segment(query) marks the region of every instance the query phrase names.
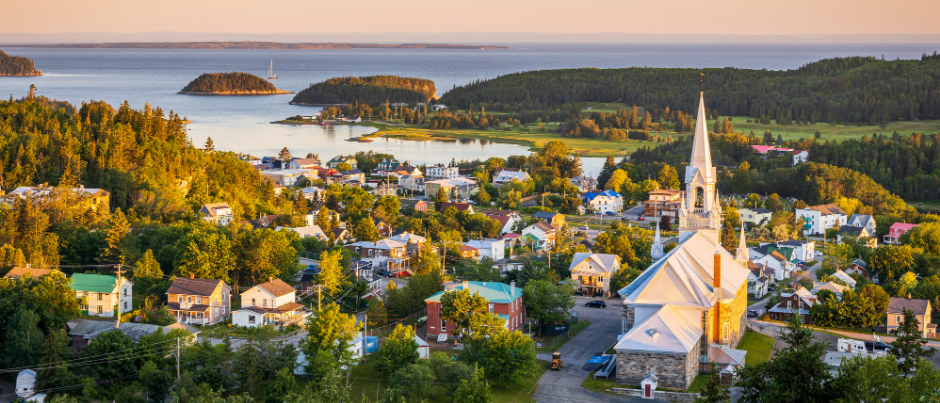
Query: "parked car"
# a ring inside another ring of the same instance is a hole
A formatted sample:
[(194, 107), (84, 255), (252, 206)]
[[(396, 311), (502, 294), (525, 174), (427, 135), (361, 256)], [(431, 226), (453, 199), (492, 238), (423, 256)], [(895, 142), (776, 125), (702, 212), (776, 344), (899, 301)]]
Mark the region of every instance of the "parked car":
[(616, 216), (616, 213), (612, 212), (613, 211), (611, 211), (605, 212), (606, 215), (611, 216)]
[(386, 269), (382, 269), (378, 271), (377, 274), (386, 277), (391, 277), (391, 275)]
[(637, 219), (640, 221), (645, 221), (646, 219), (645, 217), (641, 216)]
[(584, 226), (579, 227), (579, 229), (584, 230), (588, 230), (591, 228), (587, 225), (582, 225)]
[(871, 350), (874, 348), (876, 350), (882, 350), (886, 351), (892, 349), (891, 345), (880, 341), (878, 342), (866, 341), (865, 344), (866, 349)]
[(757, 311), (752, 310), (748, 310), (750, 311), (747, 311), (747, 317), (750, 318), (758, 318), (758, 314)]
[(606, 308), (607, 306), (606, 301), (600, 300), (595, 300), (588, 302), (584, 305), (587, 307)]

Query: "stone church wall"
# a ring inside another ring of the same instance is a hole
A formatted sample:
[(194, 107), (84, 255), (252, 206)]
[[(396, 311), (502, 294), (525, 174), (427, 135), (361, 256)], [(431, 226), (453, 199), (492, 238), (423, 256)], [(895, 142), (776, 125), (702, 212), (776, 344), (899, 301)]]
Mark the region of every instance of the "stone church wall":
[(617, 353), (617, 382), (621, 384), (639, 385), (639, 383), (647, 374), (651, 373), (659, 378), (658, 386), (684, 390), (688, 388), (698, 373), (699, 351), (696, 347), (688, 354), (664, 354), (644, 352), (633, 352), (623, 351)]

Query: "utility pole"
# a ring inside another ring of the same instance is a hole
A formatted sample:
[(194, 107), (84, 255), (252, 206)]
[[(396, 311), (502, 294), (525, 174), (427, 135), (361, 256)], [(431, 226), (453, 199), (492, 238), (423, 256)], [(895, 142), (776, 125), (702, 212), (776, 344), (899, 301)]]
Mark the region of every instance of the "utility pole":
[(117, 289), (117, 307), (115, 323), (115, 329), (118, 329), (119, 327), (121, 315), (121, 291), (122, 265), (118, 263), (116, 270), (116, 277), (115, 286)]
[(177, 382), (181, 381), (180, 380), (180, 341), (178, 336), (177, 339), (177, 352), (176, 356), (177, 362)]
[(318, 311), (322, 310), (321, 303), (322, 294), (323, 286), (322, 284), (317, 284), (313, 286), (317, 289), (318, 303)]

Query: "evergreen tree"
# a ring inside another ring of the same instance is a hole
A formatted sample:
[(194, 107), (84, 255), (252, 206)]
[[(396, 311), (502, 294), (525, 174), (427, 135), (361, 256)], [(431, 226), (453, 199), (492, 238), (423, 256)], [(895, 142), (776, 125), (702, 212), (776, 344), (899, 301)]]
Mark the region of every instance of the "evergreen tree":
[(381, 237), (371, 218), (366, 218), (359, 221), (359, 222), (356, 226), (354, 235), (357, 241), (362, 241), (375, 242), (381, 239)]
[(695, 398), (695, 403), (731, 403), (731, 394), (729, 389), (721, 382), (721, 378), (718, 367), (713, 361), (710, 366), (711, 368), (707, 383), (703, 389), (699, 392), (699, 397)]
[(909, 376), (916, 367), (919, 360), (932, 358), (937, 349), (930, 347), (925, 347), (928, 341), (922, 337), (922, 334), (919, 328), (920, 324), (913, 311), (904, 308), (903, 313), (904, 319), (897, 329), (891, 331), (891, 334), (896, 337), (895, 341), (891, 342), (892, 348), (888, 351), (897, 358), (899, 368), (903, 373), (905, 377)]
[(123, 241), (129, 230), (129, 224), (123, 212), (118, 208), (111, 216), (106, 234), (107, 247), (102, 251), (101, 260), (104, 263), (123, 263), (122, 248)]
[(799, 316), (793, 314), (785, 329), (780, 330), (779, 339), (787, 346), (782, 348), (774, 347), (771, 359), (754, 365), (746, 365), (738, 374), (740, 379), (736, 386), (742, 388), (742, 396), (739, 401), (743, 403), (794, 402), (813, 401), (832, 401), (842, 396), (842, 391), (834, 387), (829, 365), (820, 359), (827, 351), (828, 342), (814, 342), (813, 330), (802, 326)]
[(439, 187), (435, 195), (434, 201), (435, 203), (435, 210), (440, 211), (442, 204), (447, 202), (449, 200), (446, 192), (443, 187)]
[(607, 182), (610, 178), (613, 173), (617, 168), (616, 164), (612, 155), (608, 155), (608, 156), (599, 175), (597, 179), (597, 185), (599, 189), (605, 189)]
[(39, 362), (41, 369), (37, 371), (36, 390), (42, 390), (55, 388), (72, 385), (74, 377), (69, 370), (66, 361), (70, 358), (70, 352), (71, 348), (68, 345), (70, 340), (64, 329), (57, 329), (59, 330), (50, 331), (45, 340)]
[(204, 148), (204, 152), (208, 153), (212, 153), (215, 152), (214, 143), (211, 137), (207, 137), (206, 144), (205, 142)]
[(722, 226), (721, 235), (720, 235), (722, 247), (733, 254), (738, 246), (738, 238), (735, 234), (734, 228), (726, 221)]

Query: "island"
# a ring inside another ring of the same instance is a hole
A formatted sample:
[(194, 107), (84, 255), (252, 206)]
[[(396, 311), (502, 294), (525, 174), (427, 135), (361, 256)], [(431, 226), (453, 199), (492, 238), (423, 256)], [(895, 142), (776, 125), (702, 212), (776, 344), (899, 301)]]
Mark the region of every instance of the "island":
[(15, 56), (11, 56), (0, 50), (0, 76), (11, 76), (22, 77), (43, 76), (42, 71), (36, 69), (31, 59), (25, 57)]
[(267, 95), (292, 94), (293, 92), (278, 89), (271, 83), (259, 77), (247, 73), (235, 72), (228, 73), (205, 73), (194, 80), (181, 90), (178, 94), (190, 95)]
[(341, 77), (333, 78), (314, 84), (298, 93), (290, 103), (294, 105), (340, 105), (356, 103), (374, 105), (387, 103), (421, 103), (426, 102), (436, 96), (436, 87), (432, 80), (417, 78), (382, 75), (359, 77)]

